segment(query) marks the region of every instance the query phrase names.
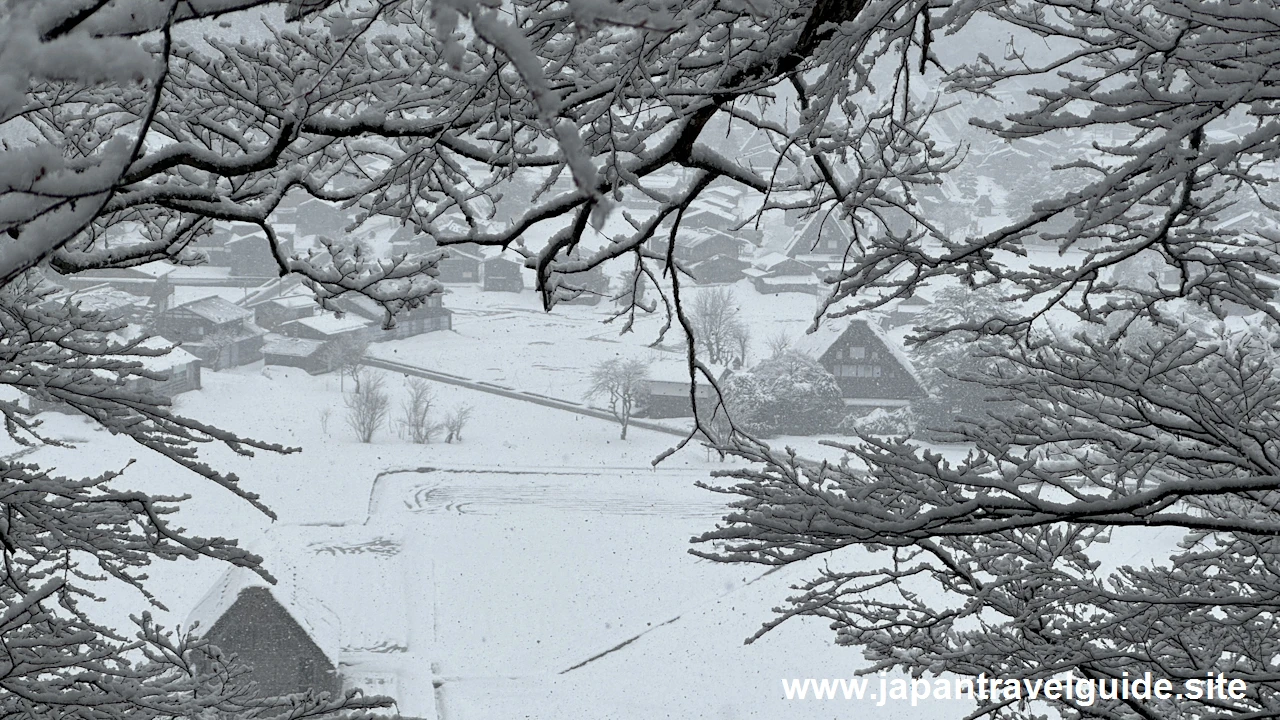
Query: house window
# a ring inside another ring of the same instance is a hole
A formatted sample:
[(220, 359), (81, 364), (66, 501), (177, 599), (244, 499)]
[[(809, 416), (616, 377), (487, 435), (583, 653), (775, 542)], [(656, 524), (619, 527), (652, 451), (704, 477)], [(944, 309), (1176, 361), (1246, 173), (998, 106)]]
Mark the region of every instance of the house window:
[(860, 364), (844, 364), (838, 366), (836, 376), (841, 377), (866, 378), (878, 378), (882, 376), (883, 370), (882, 366), (878, 365)]
[(851, 360), (861, 360), (866, 358), (866, 348), (862, 346), (856, 346), (846, 348), (846, 357)]

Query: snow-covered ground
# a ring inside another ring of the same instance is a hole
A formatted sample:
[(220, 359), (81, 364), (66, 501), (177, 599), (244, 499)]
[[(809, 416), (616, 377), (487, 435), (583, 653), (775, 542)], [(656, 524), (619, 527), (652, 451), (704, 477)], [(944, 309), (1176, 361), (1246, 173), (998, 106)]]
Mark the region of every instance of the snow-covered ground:
[[(76, 440), (77, 449), (42, 448), (31, 458), (68, 475), (94, 473), (135, 460), (119, 483), (165, 496), (191, 494), (178, 522), (196, 533), (240, 538), (279, 576), (310, 575), (311, 591), (348, 616), (347, 642), (366, 655), (401, 647), (430, 666), (438, 715), (453, 720), (492, 718), (829, 718), (855, 713), (879, 718), (932, 718), (962, 716), (965, 707), (784, 700), (782, 678), (846, 677), (864, 664), (856, 650), (835, 647), (824, 623), (795, 619), (752, 645), (742, 644), (788, 597), (791, 585), (816, 573), (812, 562), (768, 573), (764, 567), (713, 563), (688, 554), (690, 537), (715, 527), (727, 498), (693, 486), (721, 465), (695, 446), (653, 468), (649, 463), (678, 438), (634, 427), (625, 443), (610, 422), (450, 385), (434, 384), (439, 412), (466, 403), (475, 409), (461, 443), (415, 445), (384, 431), (370, 444), (357, 443), (344, 424), (340, 378), (254, 365), (227, 372), (204, 372), (204, 389), (179, 397), (177, 411), (253, 437), (301, 447), (301, 452), (240, 457), (220, 448), (207, 448), (209, 461), (234, 473), (279, 516), (274, 521), (229, 493), (76, 418), (46, 414), (53, 435)], [(647, 322), (628, 337), (598, 323), (611, 308), (570, 306), (545, 315), (530, 292), (500, 298), (467, 287), (448, 296), (458, 330), (376, 345), (374, 354), (476, 379), (579, 401), (590, 365), (608, 357), (651, 354), (656, 322)], [(212, 562), (179, 562), (154, 567), (150, 588), (170, 610), (158, 613), (169, 625), (181, 623), (225, 569)], [(814, 297), (795, 294), (765, 297), (744, 288), (737, 290), (760, 344), (778, 332), (802, 333), (813, 310)], [(136, 593), (115, 587), (100, 612), (119, 628), (144, 606)], [(1174, 537), (1117, 543), (1113, 564), (1142, 561)], [(399, 375), (385, 374), (396, 405), (405, 395)], [(827, 452), (812, 439), (792, 439), (807, 453)], [(858, 555), (846, 552), (837, 561), (856, 564)]]

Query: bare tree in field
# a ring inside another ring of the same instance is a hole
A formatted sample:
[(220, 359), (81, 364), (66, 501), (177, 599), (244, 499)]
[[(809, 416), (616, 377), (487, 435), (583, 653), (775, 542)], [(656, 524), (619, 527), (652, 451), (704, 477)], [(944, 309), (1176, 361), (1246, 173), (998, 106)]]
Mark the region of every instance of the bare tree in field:
[(347, 410), (346, 421), (361, 443), (370, 443), (375, 435), (388, 421), (391, 407), (391, 400), (384, 388), (385, 382), (382, 375), (361, 371), (362, 379), (356, 382), (356, 389), (344, 396), (344, 403)]
[(435, 403), (435, 394), (427, 380), (416, 377), (406, 378), (407, 397), (402, 401), (401, 414), (397, 422), (403, 434), (415, 444), (427, 444), (441, 428), (441, 424), (432, 421), (431, 412)]
[(778, 332), (768, 338), (766, 345), (769, 358), (777, 358), (784, 355), (791, 349), (793, 342), (792, 338), (785, 332)]
[(607, 401), (609, 411), (621, 426), (621, 439), (625, 441), (633, 413), (647, 386), (648, 380), (648, 363), (639, 359), (627, 359), (615, 358), (596, 365), (591, 372), (591, 384), (587, 393), (587, 398), (601, 398)]
[(461, 442), (463, 438), (461, 433), (471, 418), (473, 411), (472, 406), (464, 404), (457, 407), (448, 414), (443, 422), (444, 429), (446, 430), (446, 443), (451, 443), (455, 441)]
[(713, 363), (745, 362), (746, 350), (750, 340), (750, 334), (746, 323), (742, 317), (739, 303), (732, 289), (725, 287), (699, 289), (688, 306), (688, 317), (699, 346), (706, 351), (708, 360)]
[(354, 390), (358, 392), (360, 388), (360, 379), (364, 366), (364, 360), (367, 353), (368, 341), (349, 334), (330, 341), (322, 348), (321, 352), (327, 367), (338, 371), (340, 379), (340, 390), (345, 392), (345, 379), (350, 378), (353, 382)]

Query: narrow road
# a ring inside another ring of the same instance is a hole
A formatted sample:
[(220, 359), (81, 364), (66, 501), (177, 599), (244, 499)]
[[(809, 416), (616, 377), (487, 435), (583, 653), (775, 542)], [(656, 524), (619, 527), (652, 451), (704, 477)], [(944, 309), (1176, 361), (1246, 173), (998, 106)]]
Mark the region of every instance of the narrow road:
[[(530, 391), (524, 391), (484, 381), (477, 381), (443, 372), (427, 369), (397, 361), (374, 357), (365, 357), (364, 365), (414, 376), (479, 391), (575, 413), (583, 416), (617, 422), (615, 418), (607, 411), (574, 402), (551, 397)], [(688, 436), (688, 431), (676, 429), (660, 424), (642, 420), (633, 419), (629, 422), (631, 427), (641, 428), (683, 437)]]

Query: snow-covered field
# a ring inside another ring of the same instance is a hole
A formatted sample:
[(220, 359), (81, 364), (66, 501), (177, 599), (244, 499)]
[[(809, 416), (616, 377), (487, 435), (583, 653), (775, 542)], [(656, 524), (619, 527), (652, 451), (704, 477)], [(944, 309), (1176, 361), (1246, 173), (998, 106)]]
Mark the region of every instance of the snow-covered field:
[[(403, 652), (436, 687), (433, 698), (418, 686), (416, 710), (452, 720), (492, 718), (822, 718), (858, 715), (893, 718), (958, 716), (964, 707), (784, 700), (782, 678), (847, 677), (863, 663), (856, 650), (835, 647), (824, 623), (794, 620), (750, 646), (743, 644), (787, 597), (790, 585), (814, 574), (812, 562), (768, 573), (764, 567), (712, 563), (688, 554), (690, 537), (715, 527), (726, 498), (693, 486), (721, 465), (694, 446), (654, 468), (649, 463), (679, 438), (635, 427), (624, 443), (610, 422), (450, 385), (434, 384), (439, 410), (469, 403), (475, 410), (461, 443), (415, 445), (384, 431), (370, 444), (357, 443), (344, 423), (340, 378), (257, 364), (227, 372), (204, 372), (204, 389), (180, 396), (176, 410), (253, 437), (301, 447), (301, 452), (241, 458), (219, 447), (206, 450), (214, 465), (233, 471), (279, 515), (274, 521), (223, 490), (76, 418), (46, 414), (53, 435), (76, 440), (76, 449), (42, 448), (35, 459), (68, 475), (94, 473), (136, 459), (120, 483), (164, 495), (191, 494), (179, 522), (196, 533), (240, 538), (281, 578), (308, 588), (345, 618), (343, 636), (355, 655), (379, 660), (378, 653)], [(609, 307), (563, 307), (550, 316), (538, 310), (533, 293), (499, 297), (466, 288), (450, 295), (457, 330), (376, 345), (373, 354), (489, 382), (579, 401), (590, 365), (608, 357), (650, 354), (656, 324), (649, 322), (628, 337), (598, 323)], [(170, 610), (159, 613), (169, 625), (182, 623), (225, 569), (210, 561), (156, 566), (150, 588)], [(802, 333), (815, 299), (797, 294), (762, 297), (744, 287), (738, 291), (760, 343), (777, 332)], [(116, 587), (101, 608), (102, 617), (121, 628), (143, 605), (137, 594)], [(1138, 547), (1119, 546), (1116, 562), (1140, 561)], [(400, 376), (385, 374), (396, 405), (404, 395)], [(813, 440), (804, 439), (805, 452), (820, 452)]]

